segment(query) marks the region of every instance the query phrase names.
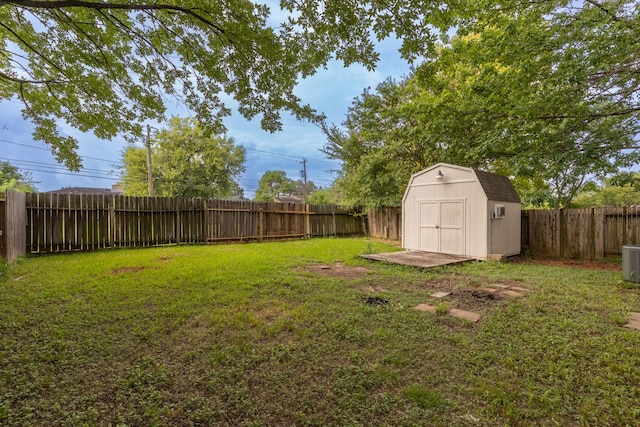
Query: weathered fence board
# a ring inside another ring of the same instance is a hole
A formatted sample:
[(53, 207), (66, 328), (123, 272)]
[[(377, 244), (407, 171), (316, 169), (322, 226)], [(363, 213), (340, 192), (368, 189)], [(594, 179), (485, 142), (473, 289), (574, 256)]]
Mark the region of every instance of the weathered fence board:
[(529, 237), (530, 239), (529, 224), (529, 215), (528, 211), (521, 211), (521, 251), (529, 250), (530, 244)]
[(6, 202), (4, 199), (0, 199), (0, 258), (6, 258), (7, 255), (6, 250), (6, 234), (7, 236), (6, 227), (6, 217), (5, 212), (6, 206)]
[(25, 205), (25, 194), (12, 191), (7, 191), (6, 196), (6, 205), (5, 209), (6, 221), (6, 245), (7, 261), (10, 263), (19, 257), (25, 254), (26, 246), (26, 234), (24, 209)]

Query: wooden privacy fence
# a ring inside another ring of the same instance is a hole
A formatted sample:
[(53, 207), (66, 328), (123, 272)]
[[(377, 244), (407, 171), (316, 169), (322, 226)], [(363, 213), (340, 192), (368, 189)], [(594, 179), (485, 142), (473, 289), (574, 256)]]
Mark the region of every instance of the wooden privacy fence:
[[(363, 234), (365, 220), (367, 233), (373, 237), (395, 240), (401, 239), (402, 227), (401, 208), (386, 208), (369, 211), (366, 216), (360, 216), (357, 211), (345, 209), (334, 205), (311, 205), (287, 203), (260, 203), (241, 201), (207, 200), (192, 198), (159, 198), (95, 195), (74, 195), (35, 193), (19, 193), (8, 191), (5, 201), (0, 201), (0, 255), (6, 256), (9, 262), (26, 253), (38, 253), (84, 251), (105, 248), (154, 246), (169, 244), (222, 243), (277, 240), (318, 236), (343, 236)], [(530, 210), (522, 212), (521, 240), (523, 249), (535, 254), (573, 258), (600, 258), (620, 255), (623, 245), (640, 245), (640, 207), (554, 210)]]
[(35, 193), (9, 193), (21, 195), (22, 199), (12, 204), (24, 223), (15, 230), (25, 229), (26, 233), (21, 254), (27, 253), (31, 254), (57, 252), (85, 251), (106, 248), (155, 246), (169, 244), (218, 243), (277, 240), (318, 236), (340, 236), (363, 234), (362, 220), (351, 212), (338, 206), (310, 205), (291, 203), (259, 203), (244, 201), (206, 200), (194, 198), (158, 198), (103, 195), (78, 195)]
[(624, 208), (597, 208), (556, 210), (552, 211), (540, 210), (530, 210), (523, 213), (523, 222), (528, 228), (527, 241), (523, 240), (523, 247), (535, 254), (572, 258), (583, 258), (587, 259), (621, 255), (623, 245), (640, 245), (640, 207), (626, 207)]
[(263, 203), (217, 200), (208, 200), (206, 204), (206, 234), (208, 243), (252, 240), (256, 241), (277, 240), (292, 238), (342, 236), (363, 234), (363, 226), (355, 211), (350, 211), (335, 205), (312, 205), (297, 203)]
[(367, 231), (370, 236), (373, 237), (391, 240), (400, 240), (402, 236), (402, 208), (398, 207), (386, 207), (374, 210), (369, 210), (367, 214)]
[[(537, 255), (590, 259), (621, 255), (623, 245), (640, 245), (640, 207), (627, 207), (625, 208), (598, 208), (555, 210), (532, 210), (522, 211), (521, 224), (521, 246), (523, 251), (527, 250)], [(401, 208), (383, 208), (376, 210), (370, 210), (367, 215), (367, 229), (371, 237), (400, 240), (402, 236), (402, 217)]]

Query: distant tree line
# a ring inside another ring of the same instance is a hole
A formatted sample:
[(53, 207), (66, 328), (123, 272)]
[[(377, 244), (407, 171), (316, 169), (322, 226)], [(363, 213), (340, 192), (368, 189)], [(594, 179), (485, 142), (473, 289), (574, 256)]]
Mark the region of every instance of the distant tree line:
[(637, 134), (640, 129), (640, 92), (639, 65), (640, 9), (634, 1), (599, 2), (587, 0), (577, 3), (555, 2), (483, 1), (464, 3), (477, 6), (472, 13), (460, 18), (455, 36), (443, 38), (426, 60), (400, 81), (386, 80), (373, 89), (367, 88), (353, 102), (343, 123), (323, 126), (326, 137), (325, 154), (344, 163), (339, 183), (347, 203), (368, 206), (399, 205), (410, 175), (437, 162), (446, 162), (502, 174), (511, 177), (526, 206), (569, 207), (588, 182), (600, 180), (606, 188), (619, 188), (604, 179), (639, 162)]

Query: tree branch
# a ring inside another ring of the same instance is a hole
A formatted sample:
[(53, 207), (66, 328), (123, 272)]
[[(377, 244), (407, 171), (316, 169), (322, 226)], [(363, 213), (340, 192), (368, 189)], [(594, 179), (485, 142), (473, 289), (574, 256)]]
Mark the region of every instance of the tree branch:
[(628, 23), (628, 21), (622, 19), (616, 15), (612, 13), (609, 9), (605, 8), (604, 5), (594, 0), (585, 0), (585, 3), (588, 3), (601, 10), (602, 11), (613, 20), (617, 22), (623, 22)]
[(214, 22), (195, 12), (203, 10), (199, 8), (190, 8), (168, 4), (137, 4), (83, 1), (84, 0), (24, 0), (18, 1), (4, 0), (0, 0), (0, 6), (9, 5), (33, 9), (50, 9), (73, 8), (79, 7), (97, 10), (117, 10), (134, 11), (157, 10), (162, 10), (178, 12), (192, 17), (221, 33), (225, 31)]
[(53, 67), (59, 72), (70, 80), (63, 69), (59, 65), (49, 58), (43, 55), (39, 50), (35, 48), (25, 40), (18, 34), (12, 29), (7, 26), (0, 21), (0, 26), (4, 28), (13, 35), (20, 43)]
[(55, 79), (41, 80), (36, 80), (24, 79), (12, 76), (1, 71), (0, 72), (0, 78), (16, 83), (23, 84), (35, 84), (48, 85), (54, 83), (63, 83), (60, 81)]
[[(627, 108), (622, 110), (609, 112), (597, 113), (592, 113), (587, 115), (587, 117), (594, 118), (602, 118), (627, 115), (640, 111), (640, 105), (639, 107)], [(535, 117), (540, 120), (563, 119), (572, 118), (576, 116), (564, 115), (547, 115)]]

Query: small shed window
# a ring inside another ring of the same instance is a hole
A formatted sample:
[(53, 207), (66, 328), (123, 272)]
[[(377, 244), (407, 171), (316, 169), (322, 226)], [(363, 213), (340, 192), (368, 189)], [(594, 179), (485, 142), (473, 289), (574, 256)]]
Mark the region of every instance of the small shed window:
[(495, 211), (494, 218), (498, 219), (506, 217), (505, 216), (505, 206), (502, 204), (496, 204), (495, 207)]

